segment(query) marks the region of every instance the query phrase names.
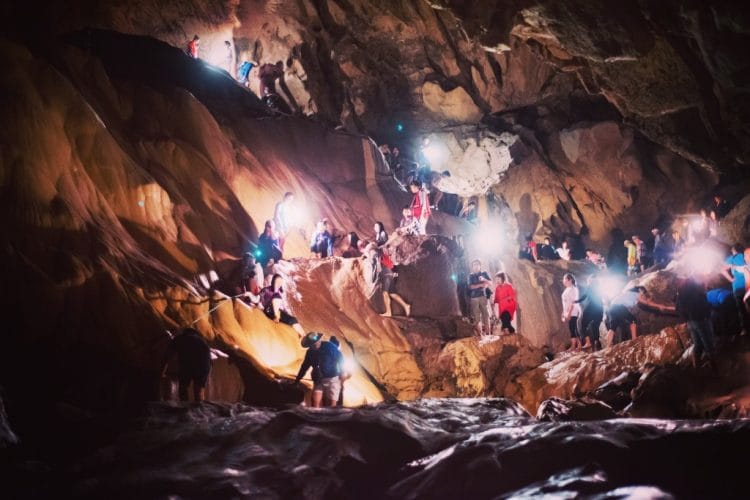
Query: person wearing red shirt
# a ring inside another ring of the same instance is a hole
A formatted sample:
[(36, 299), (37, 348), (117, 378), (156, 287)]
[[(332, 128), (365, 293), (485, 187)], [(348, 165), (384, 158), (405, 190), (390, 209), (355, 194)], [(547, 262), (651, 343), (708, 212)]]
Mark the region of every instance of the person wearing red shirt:
[(502, 331), (507, 334), (515, 333), (515, 330), (511, 324), (515, 314), (517, 306), (516, 297), (516, 292), (512, 285), (508, 283), (505, 273), (500, 272), (495, 275), (496, 284), (497, 284), (494, 295), (495, 312), (500, 319), (502, 326)]
[(188, 43), (187, 48), (187, 54), (194, 59), (198, 59), (199, 47), (199, 43), (200, 37), (196, 34), (193, 39)]
[(410, 184), (410, 190), (414, 196), (410, 206), (412, 213), (412, 215), (419, 224), (419, 234), (426, 235), (426, 228), (427, 222), (431, 214), (428, 192), (422, 189), (419, 181), (412, 181)]

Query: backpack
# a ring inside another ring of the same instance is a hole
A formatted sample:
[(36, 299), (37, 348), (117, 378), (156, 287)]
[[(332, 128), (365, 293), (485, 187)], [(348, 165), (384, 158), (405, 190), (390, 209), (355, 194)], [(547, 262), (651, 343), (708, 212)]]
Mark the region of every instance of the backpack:
[(329, 378), (339, 376), (341, 373), (341, 363), (342, 355), (337, 347), (328, 341), (324, 341), (318, 351), (318, 362), (321, 378)]

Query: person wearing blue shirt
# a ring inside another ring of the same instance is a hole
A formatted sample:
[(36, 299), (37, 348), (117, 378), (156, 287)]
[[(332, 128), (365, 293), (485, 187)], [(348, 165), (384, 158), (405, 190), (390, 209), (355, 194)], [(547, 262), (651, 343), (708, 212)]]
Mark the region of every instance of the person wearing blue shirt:
[(732, 291), (738, 312), (738, 316), (741, 335), (746, 335), (749, 322), (748, 314), (743, 302), (746, 288), (745, 277), (743, 270), (745, 265), (744, 253), (744, 245), (737, 243), (731, 247), (731, 255), (725, 261), (725, 265), (722, 275), (732, 283)]
[(732, 317), (736, 315), (735, 310), (735, 302), (733, 294), (731, 290), (726, 288), (715, 288), (708, 291), (706, 295), (708, 303), (711, 307), (711, 320), (715, 334), (718, 336), (726, 336), (737, 332), (732, 327), (737, 325), (733, 325)]
[(310, 243), (310, 250), (317, 258), (333, 256), (333, 238), (329, 230), (329, 224), (327, 219), (323, 219), (318, 222), (316, 231), (313, 234)]

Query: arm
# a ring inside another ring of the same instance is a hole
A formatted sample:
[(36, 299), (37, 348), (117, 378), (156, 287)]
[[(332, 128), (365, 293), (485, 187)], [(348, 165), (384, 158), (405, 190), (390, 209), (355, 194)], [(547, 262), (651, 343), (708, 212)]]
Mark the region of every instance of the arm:
[(162, 377), (166, 376), (166, 373), (169, 362), (175, 353), (174, 341), (170, 341), (166, 351), (162, 362), (161, 367), (160, 373)]
[(273, 298), (272, 301), (272, 305), (274, 316), (274, 322), (279, 322), (281, 318), (281, 310), (282, 300), (279, 298)]
[(329, 234), (327, 236), (327, 253), (329, 257), (333, 257), (333, 236)]
[(672, 313), (677, 312), (675, 306), (670, 306), (657, 303), (645, 297), (638, 298), (638, 304), (661, 312), (670, 312)]
[(734, 279), (731, 274), (730, 270), (732, 269), (732, 265), (725, 265), (722, 270), (721, 275), (731, 283)]
[(306, 373), (310, 367), (312, 363), (311, 362), (310, 349), (306, 353), (305, 357), (301, 366), (295, 379), (295, 383), (299, 383)]

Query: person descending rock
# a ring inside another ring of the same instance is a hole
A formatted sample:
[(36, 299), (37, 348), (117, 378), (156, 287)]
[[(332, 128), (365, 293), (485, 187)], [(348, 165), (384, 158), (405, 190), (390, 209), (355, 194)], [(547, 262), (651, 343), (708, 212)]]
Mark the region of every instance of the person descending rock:
[(199, 53), (200, 37), (196, 34), (190, 42), (188, 42), (186, 52), (191, 58), (195, 59), (199, 59)]
[(259, 237), (257, 245), (257, 260), (264, 268), (271, 260), (275, 263), (282, 259), (282, 252), (278, 234), (275, 228), (275, 224), (273, 220), (267, 220), (264, 227), (264, 231)]
[(330, 342), (322, 340), (323, 334), (316, 332), (310, 332), (302, 338), (301, 345), (307, 349), (306, 355), (295, 379), (297, 385), (311, 367), (312, 369), (313, 390), (311, 398), (311, 406), (315, 408), (335, 406), (341, 394), (341, 380), (343, 357), (338, 347)]
[(593, 348), (596, 349), (600, 347), (599, 329), (604, 316), (603, 302), (597, 281), (596, 281), (592, 275), (588, 278), (586, 287), (578, 301), (581, 306), (582, 310), (581, 318), (578, 330), (584, 342), (583, 349)]
[(384, 262), (391, 264), (390, 259), (384, 259), (385, 255), (382, 250), (377, 247), (375, 243), (369, 243), (365, 250), (365, 257), (366, 261), (365, 268), (366, 273), (369, 273), (369, 277), (370, 291), (369, 296), (372, 297), (379, 291), (381, 291), (385, 307), (385, 311), (381, 316), (388, 317), (392, 316), (391, 299), (395, 300), (404, 309), (406, 317), (410, 316), (411, 306), (400, 295), (396, 293), (396, 279), (399, 275), (393, 272)]
[(744, 302), (744, 298), (746, 294), (745, 268), (746, 264), (744, 254), (745, 249), (742, 244), (738, 243), (731, 247), (731, 254), (725, 261), (725, 266), (722, 273), (723, 276), (732, 283), (732, 290), (738, 311), (738, 315), (740, 330), (740, 335), (746, 335), (750, 326), (750, 318)]
[(283, 197), (283, 199), (276, 204), (274, 211), (274, 218), (275, 228), (279, 236), (280, 248), (283, 252), (285, 241), (290, 230), (291, 220), (291, 213), (294, 200), (294, 194), (291, 192), (286, 192)]
[(469, 276), (467, 282), (469, 291), (471, 316), (481, 336), (489, 335), (491, 334), (489, 313), (488, 309), (487, 294), (492, 283), (490, 278), (487, 272), (481, 270), (481, 261), (477, 259), (472, 261), (471, 268), (472, 272)]
[(205, 397), (205, 389), (211, 369), (211, 354), (209, 346), (197, 330), (189, 327), (183, 329), (181, 333), (172, 339), (165, 354), (161, 374), (165, 377), (169, 362), (176, 353), (178, 362), (179, 397), (181, 401), (188, 401), (188, 388), (192, 382), (193, 388), (194, 401), (203, 401)]
[(563, 284), (565, 288), (562, 294), (562, 313), (561, 318), (563, 323), (568, 325), (571, 339), (571, 345), (569, 350), (579, 350), (581, 347), (577, 325), (579, 316), (581, 315), (581, 308), (578, 302), (579, 298), (579, 292), (575, 278), (572, 274), (566, 273), (563, 278)]
[(406, 205), (402, 210), (402, 218), (400, 222), (399, 227), (397, 230), (397, 234), (402, 235), (415, 235), (419, 234), (419, 223), (416, 218), (412, 214), (411, 206)]
[(384, 245), (388, 240), (388, 235), (385, 230), (383, 223), (379, 221), (375, 223), (373, 230), (374, 230), (374, 240), (377, 245), (380, 246)]
[(501, 323), (501, 329), (504, 334), (511, 334), (516, 332), (511, 323), (513, 320), (517, 307), (516, 292), (512, 285), (507, 282), (507, 277), (505, 273), (500, 272), (495, 275), (496, 285), (493, 302), (495, 306), (495, 312)]
[(261, 303), (267, 317), (277, 323), (282, 323), (291, 326), (301, 337), (306, 334), (297, 320), (297, 318), (288, 313), (286, 302), (285, 293), (283, 289), (283, 279), (281, 275), (275, 273), (271, 280), (271, 285), (264, 288), (261, 292)]
[(260, 66), (258, 73), (260, 81), (260, 90), (261, 98), (268, 107), (276, 111), (287, 114), (293, 113), (287, 104), (277, 91), (276, 86), (277, 81), (289, 96), (289, 93), (284, 82), (284, 69), (282, 61), (279, 61), (275, 64), (266, 63)]
[(415, 180), (410, 183), (410, 189), (413, 195), (413, 198), (410, 207), (412, 215), (419, 225), (419, 235), (427, 235), (426, 229), (431, 213), (429, 198), (429, 193), (425, 190), (421, 188), (421, 183)]
[(333, 238), (329, 230), (329, 223), (327, 219), (323, 219), (318, 221), (316, 229), (311, 238), (310, 245), (310, 250), (316, 258), (333, 257)]
[(545, 237), (542, 244), (538, 250), (538, 254), (539, 260), (557, 260), (558, 256), (556, 250), (549, 237)]

